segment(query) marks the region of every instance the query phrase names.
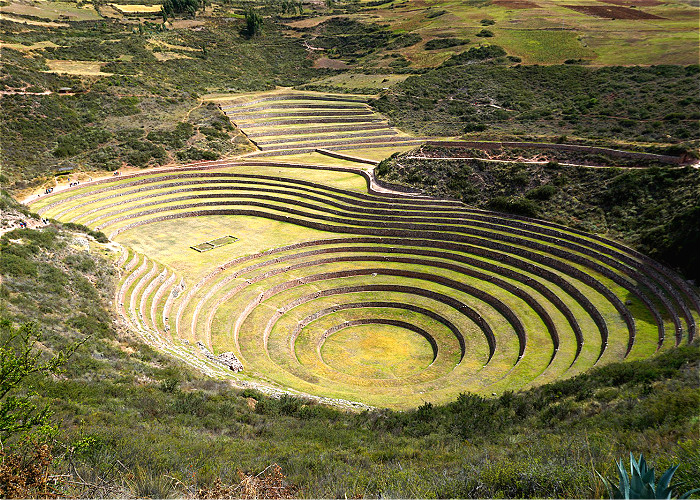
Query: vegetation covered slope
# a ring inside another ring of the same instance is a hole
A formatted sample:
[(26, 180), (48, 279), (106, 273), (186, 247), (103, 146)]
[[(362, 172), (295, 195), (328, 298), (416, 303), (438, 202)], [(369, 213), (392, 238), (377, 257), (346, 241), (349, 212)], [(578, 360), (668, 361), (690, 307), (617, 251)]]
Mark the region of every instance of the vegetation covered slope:
[[(250, 390), (241, 392), (204, 378), (152, 350), (114, 325), (106, 308), (113, 295), (114, 272), (105, 249), (82, 233), (54, 224), (41, 230), (16, 230), (2, 236), (2, 315), (16, 322), (35, 320), (46, 335), (40, 347), (55, 352), (72, 339), (86, 339), (59, 377), (31, 381), (41, 403), (50, 404), (60, 429), (51, 447), (57, 460), (51, 473), (68, 475), (60, 490), (78, 496), (192, 496), (213, 486), (218, 477), (225, 484), (238, 483), (237, 470), (257, 472), (277, 462), (290, 482), (299, 486), (304, 497), (357, 496), (448, 497), (522, 496), (593, 497), (604, 493), (592, 469), (611, 475), (613, 460), (630, 449), (641, 451), (659, 468), (681, 461), (677, 480), (687, 480), (686, 488), (698, 484), (700, 461), (697, 448), (700, 349), (694, 345), (673, 349), (647, 361), (610, 365), (570, 380), (492, 399), (463, 395), (447, 406), (424, 405), (408, 413), (377, 410), (351, 414), (290, 397), (272, 399)], [(88, 239), (91, 251), (74, 243)]]
[(418, 134), (448, 136), (476, 132), (491, 138), (541, 136), (553, 138), (564, 136), (610, 142), (616, 139), (622, 141), (670, 143), (700, 139), (700, 99), (696, 93), (700, 82), (700, 66), (616, 67), (592, 68), (573, 65), (551, 66), (515, 66), (494, 62), (477, 63), (481, 58), (474, 48), (474, 57), (467, 57), (469, 52), (456, 56), (438, 68), (401, 82), (375, 101), (375, 108), (391, 117), (396, 126)]
[[(198, 97), (209, 90), (247, 91), (269, 89), (277, 85), (296, 85), (322, 70), (313, 70), (299, 41), (283, 36), (271, 25), (263, 36), (250, 39), (240, 33), (242, 21), (228, 22), (213, 20), (203, 28), (164, 31), (150, 23), (135, 31), (132, 25), (111, 20), (75, 23), (66, 28), (50, 28), (3, 21), (3, 74), (0, 85), (4, 118), (0, 126), (4, 183), (33, 179), (63, 169), (90, 170), (114, 170), (125, 165), (139, 167), (170, 163), (213, 159), (255, 149), (215, 106), (203, 104)], [(85, 61), (97, 63), (100, 74), (67, 75), (48, 72), (55, 61), (70, 63)], [(62, 87), (71, 88), (69, 95), (56, 93)]]

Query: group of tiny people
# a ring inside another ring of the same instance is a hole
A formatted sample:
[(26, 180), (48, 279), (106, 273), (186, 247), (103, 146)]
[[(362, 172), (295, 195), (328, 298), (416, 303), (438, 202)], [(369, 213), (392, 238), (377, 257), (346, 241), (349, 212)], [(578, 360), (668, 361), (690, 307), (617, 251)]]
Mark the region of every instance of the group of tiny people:
[[(72, 181), (69, 180), (69, 187), (74, 187), (80, 184), (80, 180)], [(53, 192), (54, 191), (54, 187), (50, 187), (45, 189), (44, 194), (49, 194)], [(115, 177), (116, 175), (120, 175), (120, 171), (115, 171), (114, 173)], [(90, 177), (88, 181), (92, 181), (92, 177)], [(40, 194), (36, 195), (40, 197)]]
[[(27, 222), (23, 220), (19, 220), (18, 223), (19, 227), (22, 228), (27, 228), (28, 226)], [(49, 219), (45, 218), (41, 218), (41, 221), (43, 225), (47, 225), (51, 223), (50, 222)]]

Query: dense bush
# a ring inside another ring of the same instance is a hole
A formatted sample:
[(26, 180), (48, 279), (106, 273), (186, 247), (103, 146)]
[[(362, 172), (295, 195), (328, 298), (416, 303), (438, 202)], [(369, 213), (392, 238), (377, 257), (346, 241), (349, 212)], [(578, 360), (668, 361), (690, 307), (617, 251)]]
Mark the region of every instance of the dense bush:
[(343, 57), (359, 57), (365, 55), (390, 42), (390, 40), (398, 38), (388, 30), (375, 24), (363, 23), (347, 17), (334, 17), (318, 25), (315, 30), (314, 45), (329, 50), (331, 54)]
[(496, 211), (531, 217), (536, 217), (538, 214), (538, 205), (531, 200), (520, 197), (512, 197), (498, 196), (491, 199), (487, 204), (488, 208)]
[(164, 17), (173, 17), (176, 15), (185, 14), (190, 17), (194, 17), (198, 9), (204, 9), (206, 3), (202, 0), (165, 0), (161, 7)]
[(491, 30), (483, 29), (476, 33), (476, 35), (474, 36), (481, 37), (492, 37), (495, 35), (494, 34)]

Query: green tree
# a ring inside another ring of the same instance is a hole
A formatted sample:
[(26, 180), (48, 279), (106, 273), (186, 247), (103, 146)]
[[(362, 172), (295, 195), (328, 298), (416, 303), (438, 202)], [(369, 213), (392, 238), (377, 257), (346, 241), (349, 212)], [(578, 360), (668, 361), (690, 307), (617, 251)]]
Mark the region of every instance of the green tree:
[(163, 18), (173, 17), (183, 14), (188, 17), (195, 17), (197, 9), (201, 9), (203, 12), (208, 2), (204, 0), (165, 0), (161, 7), (161, 14)]
[(33, 323), (27, 323), (15, 328), (10, 320), (0, 317), (0, 438), (4, 440), (11, 436), (32, 430), (33, 428), (49, 425), (50, 408), (37, 406), (32, 393), (26, 390), (25, 384), (32, 376), (53, 374), (57, 372), (77, 346), (76, 344), (66, 351), (62, 351), (50, 357), (43, 356), (36, 347), (41, 337), (37, 328)]
[(246, 35), (251, 36), (258, 34), (262, 31), (263, 21), (262, 15), (252, 8), (248, 8), (245, 12), (245, 26), (244, 31)]

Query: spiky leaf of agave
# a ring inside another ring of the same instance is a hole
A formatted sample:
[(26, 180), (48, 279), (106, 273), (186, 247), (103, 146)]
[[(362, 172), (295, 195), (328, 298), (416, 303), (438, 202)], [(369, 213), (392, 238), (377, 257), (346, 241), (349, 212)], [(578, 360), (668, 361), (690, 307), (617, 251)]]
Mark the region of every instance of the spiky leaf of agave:
[[(649, 468), (644, 456), (640, 454), (639, 461), (635, 459), (632, 453), (630, 453), (630, 474), (625, 468), (622, 460), (616, 462), (619, 478), (619, 486), (614, 485), (601, 475), (597, 474), (606, 486), (611, 499), (671, 499), (673, 495), (673, 489), (670, 485), (672, 478), (679, 466), (673, 466), (666, 470), (656, 484), (654, 468)], [(680, 496), (679, 499), (687, 499), (700, 489), (694, 489)], [(675, 484), (677, 489), (681, 484)]]

